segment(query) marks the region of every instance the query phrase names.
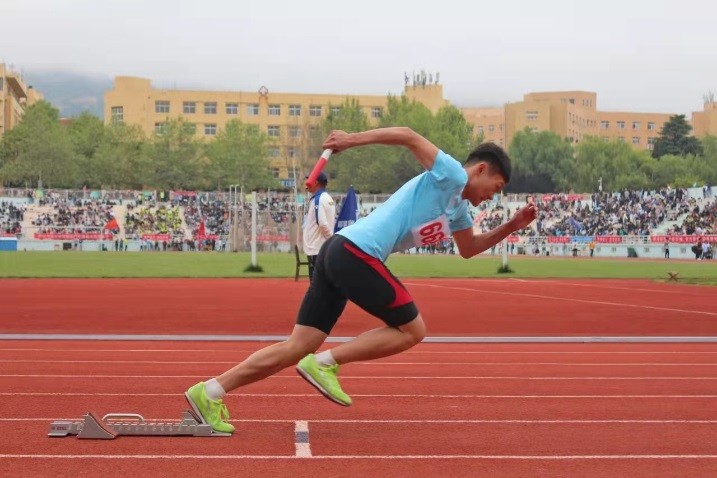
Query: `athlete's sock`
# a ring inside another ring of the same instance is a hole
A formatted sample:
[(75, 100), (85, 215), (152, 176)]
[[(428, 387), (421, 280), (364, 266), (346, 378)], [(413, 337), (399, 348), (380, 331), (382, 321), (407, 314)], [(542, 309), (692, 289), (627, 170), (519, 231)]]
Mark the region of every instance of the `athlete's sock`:
[(218, 381), (214, 378), (205, 382), (205, 390), (208, 397), (212, 400), (218, 400), (224, 397), (227, 393)]
[(326, 350), (316, 355), (315, 357), (317, 361), (320, 365), (325, 366), (335, 365), (336, 362), (330, 350)]

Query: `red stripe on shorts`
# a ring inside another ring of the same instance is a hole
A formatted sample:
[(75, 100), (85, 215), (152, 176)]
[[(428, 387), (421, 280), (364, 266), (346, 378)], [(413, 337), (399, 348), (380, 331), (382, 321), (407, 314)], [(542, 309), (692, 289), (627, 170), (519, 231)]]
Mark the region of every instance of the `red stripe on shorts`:
[(369, 255), (347, 243), (344, 243), (344, 247), (353, 254), (379, 273), (392, 287), (395, 293), (395, 300), (387, 307), (394, 308), (411, 303), (413, 300), (411, 296), (405, 288), (401, 284), (397, 282), (380, 260), (374, 257)]

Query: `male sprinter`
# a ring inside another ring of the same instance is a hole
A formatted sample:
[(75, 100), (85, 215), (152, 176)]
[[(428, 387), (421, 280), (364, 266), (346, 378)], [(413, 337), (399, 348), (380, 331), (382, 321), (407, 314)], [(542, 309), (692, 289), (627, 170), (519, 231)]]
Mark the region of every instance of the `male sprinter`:
[[(408, 127), (392, 127), (351, 134), (340, 131), (332, 132), (322, 146), (337, 153), (352, 147), (371, 144), (398, 145), (407, 147), (426, 171), (406, 183), (383, 204), (369, 215), (331, 237), (322, 247), (318, 255), (313, 279), (304, 297), (293, 332), (288, 340), (262, 349), (220, 376), (193, 386), (185, 394), (195, 411), (218, 432), (232, 432), (235, 428), (227, 422), (229, 415), (221, 399), (227, 392), (270, 376), (298, 362), (297, 372), (328, 398), (344, 406), (351, 406), (352, 400), (340, 387), (337, 377), (339, 365), (381, 358), (402, 352), (421, 342), (426, 332), (425, 324), (410, 294), (384, 264), (390, 253), (437, 242), (452, 235), (462, 257), (469, 258), (489, 248), (510, 234), (527, 226), (536, 218), (536, 208), (532, 203), (517, 211), (511, 220), (486, 233), (474, 234), (467, 204), (475, 206), (490, 198), (504, 187), (511, 175), (510, 159), (500, 147), (491, 143), (480, 144), (469, 156), (464, 166)], [(323, 344), (345, 307), (348, 299), (384, 322), (384, 326), (364, 333), (351, 341), (315, 355), (315, 351)]]

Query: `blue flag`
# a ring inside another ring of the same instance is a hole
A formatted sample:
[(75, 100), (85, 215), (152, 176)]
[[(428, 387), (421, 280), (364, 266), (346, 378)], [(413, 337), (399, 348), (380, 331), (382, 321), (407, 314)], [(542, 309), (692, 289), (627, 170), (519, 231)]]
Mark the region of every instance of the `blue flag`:
[(340, 212), (336, 221), (334, 233), (338, 232), (343, 228), (355, 223), (358, 218), (358, 204), (356, 194), (354, 188), (350, 186), (341, 208)]

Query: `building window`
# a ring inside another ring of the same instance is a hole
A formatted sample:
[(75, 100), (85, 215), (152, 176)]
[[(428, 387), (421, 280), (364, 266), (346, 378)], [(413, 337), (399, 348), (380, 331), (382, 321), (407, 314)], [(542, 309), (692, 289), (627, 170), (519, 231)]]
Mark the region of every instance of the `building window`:
[(296, 104), (293, 104), (289, 105), (289, 116), (301, 116), (301, 105)]
[(632, 138), (632, 144), (637, 145), (641, 144), (640, 143), (640, 137), (635, 136), (633, 137)]
[(493, 133), (495, 130), (495, 125), (492, 124), (488, 126), (488, 129), (489, 133)]
[(647, 140), (648, 145), (653, 146), (655, 142), (655, 138), (653, 137), (648, 137)]
[(205, 124), (204, 127), (204, 131), (205, 135), (215, 135), (217, 131), (217, 127), (216, 124)]
[(169, 113), (170, 111), (170, 105), (169, 101), (155, 101), (155, 112), (158, 113)]
[[(117, 107), (112, 107), (111, 110), (111, 122), (114, 123), (118, 123), (123, 122), (123, 108), (124, 107), (121, 106)], [(0, 78), (1, 81), (3, 79), (1, 78)]]
[(204, 113), (207, 114), (216, 114), (217, 112), (217, 103), (215, 102), (209, 102), (204, 104)]
[(617, 121), (617, 129), (622, 130), (626, 129), (625, 128), (625, 122), (623, 121)]
[(297, 126), (290, 126), (288, 132), (290, 137), (296, 138), (301, 137), (301, 127)]
[(226, 103), (226, 114), (231, 115), (237, 115), (239, 107), (238, 103)]
[(484, 127), (482, 126), (478, 126), (477, 129), (478, 134), (484, 134)]
[(609, 129), (610, 125), (610, 122), (608, 121), (601, 121), (601, 128), (604, 129)]
[(622, 136), (618, 136), (617, 139), (618, 142), (623, 143), (625, 142), (625, 137)]
[(372, 119), (373, 118), (381, 118), (383, 115), (383, 109), (380, 107), (372, 107), (371, 112)]
[(288, 157), (291, 158), (298, 158), (299, 156), (299, 152), (298, 148), (289, 148), (288, 151)]
[(271, 116), (280, 116), (281, 114), (281, 106), (276, 104), (274, 104), (268, 106), (268, 114)]
[(3, 82), (4, 78), (0, 77), (0, 91), (4, 90), (3, 89)]
[(315, 105), (311, 105), (309, 111), (309, 115), (312, 117), (318, 117), (322, 116), (322, 106)]
[(633, 121), (632, 124), (632, 129), (635, 130), (640, 130), (641, 126), (641, 122), (637, 121)]
[(166, 130), (167, 124), (168, 123), (162, 122), (156, 122), (154, 126), (154, 131), (157, 133), (162, 133)]
[(280, 156), (280, 149), (277, 147), (271, 147), (273, 148), (269, 148), (267, 152), (268, 152), (269, 157), (271, 157), (275, 158)]
[(526, 111), (526, 120), (530, 121), (534, 121), (538, 119), (538, 111)]
[(649, 131), (653, 131), (656, 130), (656, 123), (652, 122), (648, 122), (648, 129)]
[(332, 106), (331, 109), (331, 115), (337, 116), (340, 115), (341, 111), (341, 107), (339, 106)]
[(269, 125), (267, 130), (268, 136), (273, 137), (279, 137), (280, 135), (280, 126), (276, 125)]
[(194, 102), (183, 102), (183, 114), (195, 114), (196, 112), (196, 103)]
[(273, 178), (278, 179), (280, 175), (280, 171), (279, 168), (271, 168), (271, 173), (273, 177)]
[(250, 116), (255, 116), (259, 115), (259, 104), (248, 104), (247, 107), (247, 114)]

